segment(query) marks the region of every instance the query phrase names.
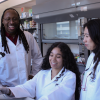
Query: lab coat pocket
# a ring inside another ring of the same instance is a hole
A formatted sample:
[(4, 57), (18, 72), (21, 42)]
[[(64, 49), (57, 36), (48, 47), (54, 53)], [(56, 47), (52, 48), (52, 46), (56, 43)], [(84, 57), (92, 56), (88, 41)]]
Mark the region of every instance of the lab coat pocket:
[(25, 60), (26, 56), (26, 52), (24, 50), (23, 52), (19, 51), (18, 50), (16, 57), (17, 55), (17, 60)]
[(91, 100), (91, 99), (95, 92), (94, 93), (95, 88), (94, 90), (95, 86), (95, 82), (90, 81), (87, 88), (88, 88), (87, 91), (88, 89), (87, 94), (87, 99), (90, 100)]
[(26, 55), (27, 54), (23, 53), (20, 52), (18, 56), (19, 56), (18, 59), (21, 60), (25, 60), (26, 56)]

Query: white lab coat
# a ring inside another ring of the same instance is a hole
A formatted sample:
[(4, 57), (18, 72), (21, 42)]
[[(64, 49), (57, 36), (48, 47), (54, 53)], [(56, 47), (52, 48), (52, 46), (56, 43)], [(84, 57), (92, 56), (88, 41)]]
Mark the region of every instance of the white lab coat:
[(64, 75), (59, 78), (58, 81), (55, 81), (56, 77), (59, 76), (60, 73), (62, 72), (63, 68), (62, 69), (51, 81), (51, 69), (47, 70), (42, 70), (38, 73), (37, 73), (33, 79), (26, 82), (25, 84), (14, 87), (9, 87), (17, 99), (18, 98), (25, 97), (29, 97), (33, 98), (36, 97), (36, 100), (75, 100), (75, 96), (74, 92), (75, 94), (76, 82), (76, 75), (72, 72), (68, 70), (65, 70)]
[[(86, 71), (84, 77), (82, 86), (81, 90), (80, 99), (81, 100), (100, 100), (100, 61), (99, 63), (96, 70), (95, 75), (95, 79), (92, 80), (91, 78), (93, 75), (94, 74), (88, 75), (92, 72), (93, 74), (93, 70), (94, 64), (93, 63), (93, 59), (95, 55), (96, 54), (92, 53), (91, 54), (88, 59), (86, 67), (86, 70), (88, 68), (90, 69)], [(83, 89), (85, 86), (86, 83), (86, 91), (83, 91), (82, 87)]]
[(10, 39), (6, 37), (8, 46), (10, 51), (10, 54), (6, 54), (6, 52), (4, 52), (4, 51), (4, 47), (2, 47), (1, 38), (1, 34), (0, 37), (0, 52), (3, 52), (5, 53), (5, 56), (1, 58), (0, 59), (0, 83), (3, 85), (14, 86), (19, 85), (25, 83), (28, 79), (28, 75), (30, 74), (31, 66), (31, 57), (33, 60), (32, 68), (33, 74), (33, 76), (38, 72), (40, 67), (42, 63), (42, 58), (40, 50), (37, 43), (36, 42), (34, 38), (30, 33), (25, 31), (24, 33), (25, 33), (26, 38), (29, 45), (29, 50), (28, 55), (24, 48), (23, 44), (21, 43), (20, 45), (19, 41), (19, 37), (18, 37), (16, 46)]

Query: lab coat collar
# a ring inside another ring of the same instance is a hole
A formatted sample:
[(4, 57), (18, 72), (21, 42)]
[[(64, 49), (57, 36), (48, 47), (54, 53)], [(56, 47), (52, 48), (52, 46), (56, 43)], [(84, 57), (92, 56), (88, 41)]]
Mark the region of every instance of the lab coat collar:
[[(60, 71), (52, 80), (53, 81), (55, 81), (58, 76), (59, 78), (59, 76), (64, 69), (64, 66)], [(51, 71), (52, 73), (52, 68)]]
[(1, 41), (1, 33), (0, 35), (0, 43)]
[[(7, 37), (6, 38), (7, 42), (11, 44), (9, 45), (14, 45), (15, 46), (19, 45), (20, 44), (19, 40), (19, 36), (18, 36), (16, 45)], [(1, 39), (1, 34), (0, 37), (0, 42), (2, 42)]]
[[(18, 35), (16, 46), (17, 46), (21, 43), (19, 41), (19, 37)], [(22, 41), (21, 40), (21, 42), (22, 42)]]
[(7, 37), (6, 38), (7, 42), (11, 45), (17, 46), (18, 45), (20, 44), (19, 40), (19, 36), (18, 36), (16, 45)]
[(16, 46), (8, 37), (6, 37), (7, 42), (10, 46), (14, 46), (12, 45)]
[[(45, 72), (46, 79), (46, 81), (47, 79), (46, 84), (49, 84), (56, 80), (57, 76), (58, 78), (59, 76), (63, 70), (64, 68), (64, 66), (57, 75), (51, 80), (51, 75), (52, 67), (49, 71), (47, 75)], [(67, 69), (65, 69), (65, 70), (66, 70)]]
[(92, 52), (90, 55), (91, 58), (94, 58), (95, 54), (95, 53)]

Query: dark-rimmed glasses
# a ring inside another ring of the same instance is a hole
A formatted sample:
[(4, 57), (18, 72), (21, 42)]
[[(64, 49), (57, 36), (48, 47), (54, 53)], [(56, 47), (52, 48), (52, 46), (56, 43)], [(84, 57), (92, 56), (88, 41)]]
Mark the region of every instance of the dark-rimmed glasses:
[(10, 22), (12, 20), (14, 22), (18, 21), (18, 18), (3, 18), (5, 21)]

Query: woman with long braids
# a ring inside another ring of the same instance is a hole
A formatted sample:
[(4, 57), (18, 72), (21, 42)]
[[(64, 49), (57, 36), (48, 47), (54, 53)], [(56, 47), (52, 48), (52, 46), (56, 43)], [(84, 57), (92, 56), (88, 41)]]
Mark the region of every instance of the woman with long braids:
[(17, 87), (6, 87), (0, 88), (0, 91), (3, 93), (7, 94), (7, 95), (15, 97), (15, 98), (28, 97), (34, 98), (34, 96), (36, 100), (76, 100), (74, 99), (79, 100), (80, 86), (80, 74), (78, 69), (73, 55), (70, 49), (66, 44), (61, 42), (57, 42), (52, 45), (51, 46), (48, 50), (42, 64), (41, 71), (36, 74), (33, 78), (25, 83), (26, 84), (15, 86)]
[(3, 13), (1, 20), (1, 26), (0, 43), (0, 87), (5, 86), (3, 87), (8, 86), (8, 87), (10, 86), (15, 87), (13, 86), (19, 85), (25, 83), (30, 75), (31, 66), (31, 59), (33, 59), (32, 61), (33, 61), (32, 65), (33, 77), (40, 69), (41, 64), (42, 66), (42, 58), (41, 53), (37, 44), (34, 38), (29, 32), (23, 31), (20, 28), (21, 20), (20, 22), (20, 17), (18, 13), (15, 9), (11, 8), (7, 8)]
[(84, 26), (84, 37), (83, 41), (85, 45), (88, 50), (91, 50), (91, 53), (87, 61), (86, 68), (84, 75), (82, 84), (81, 89), (80, 100), (100, 100), (100, 19), (93, 19), (95, 20), (91, 20), (87, 22)]

